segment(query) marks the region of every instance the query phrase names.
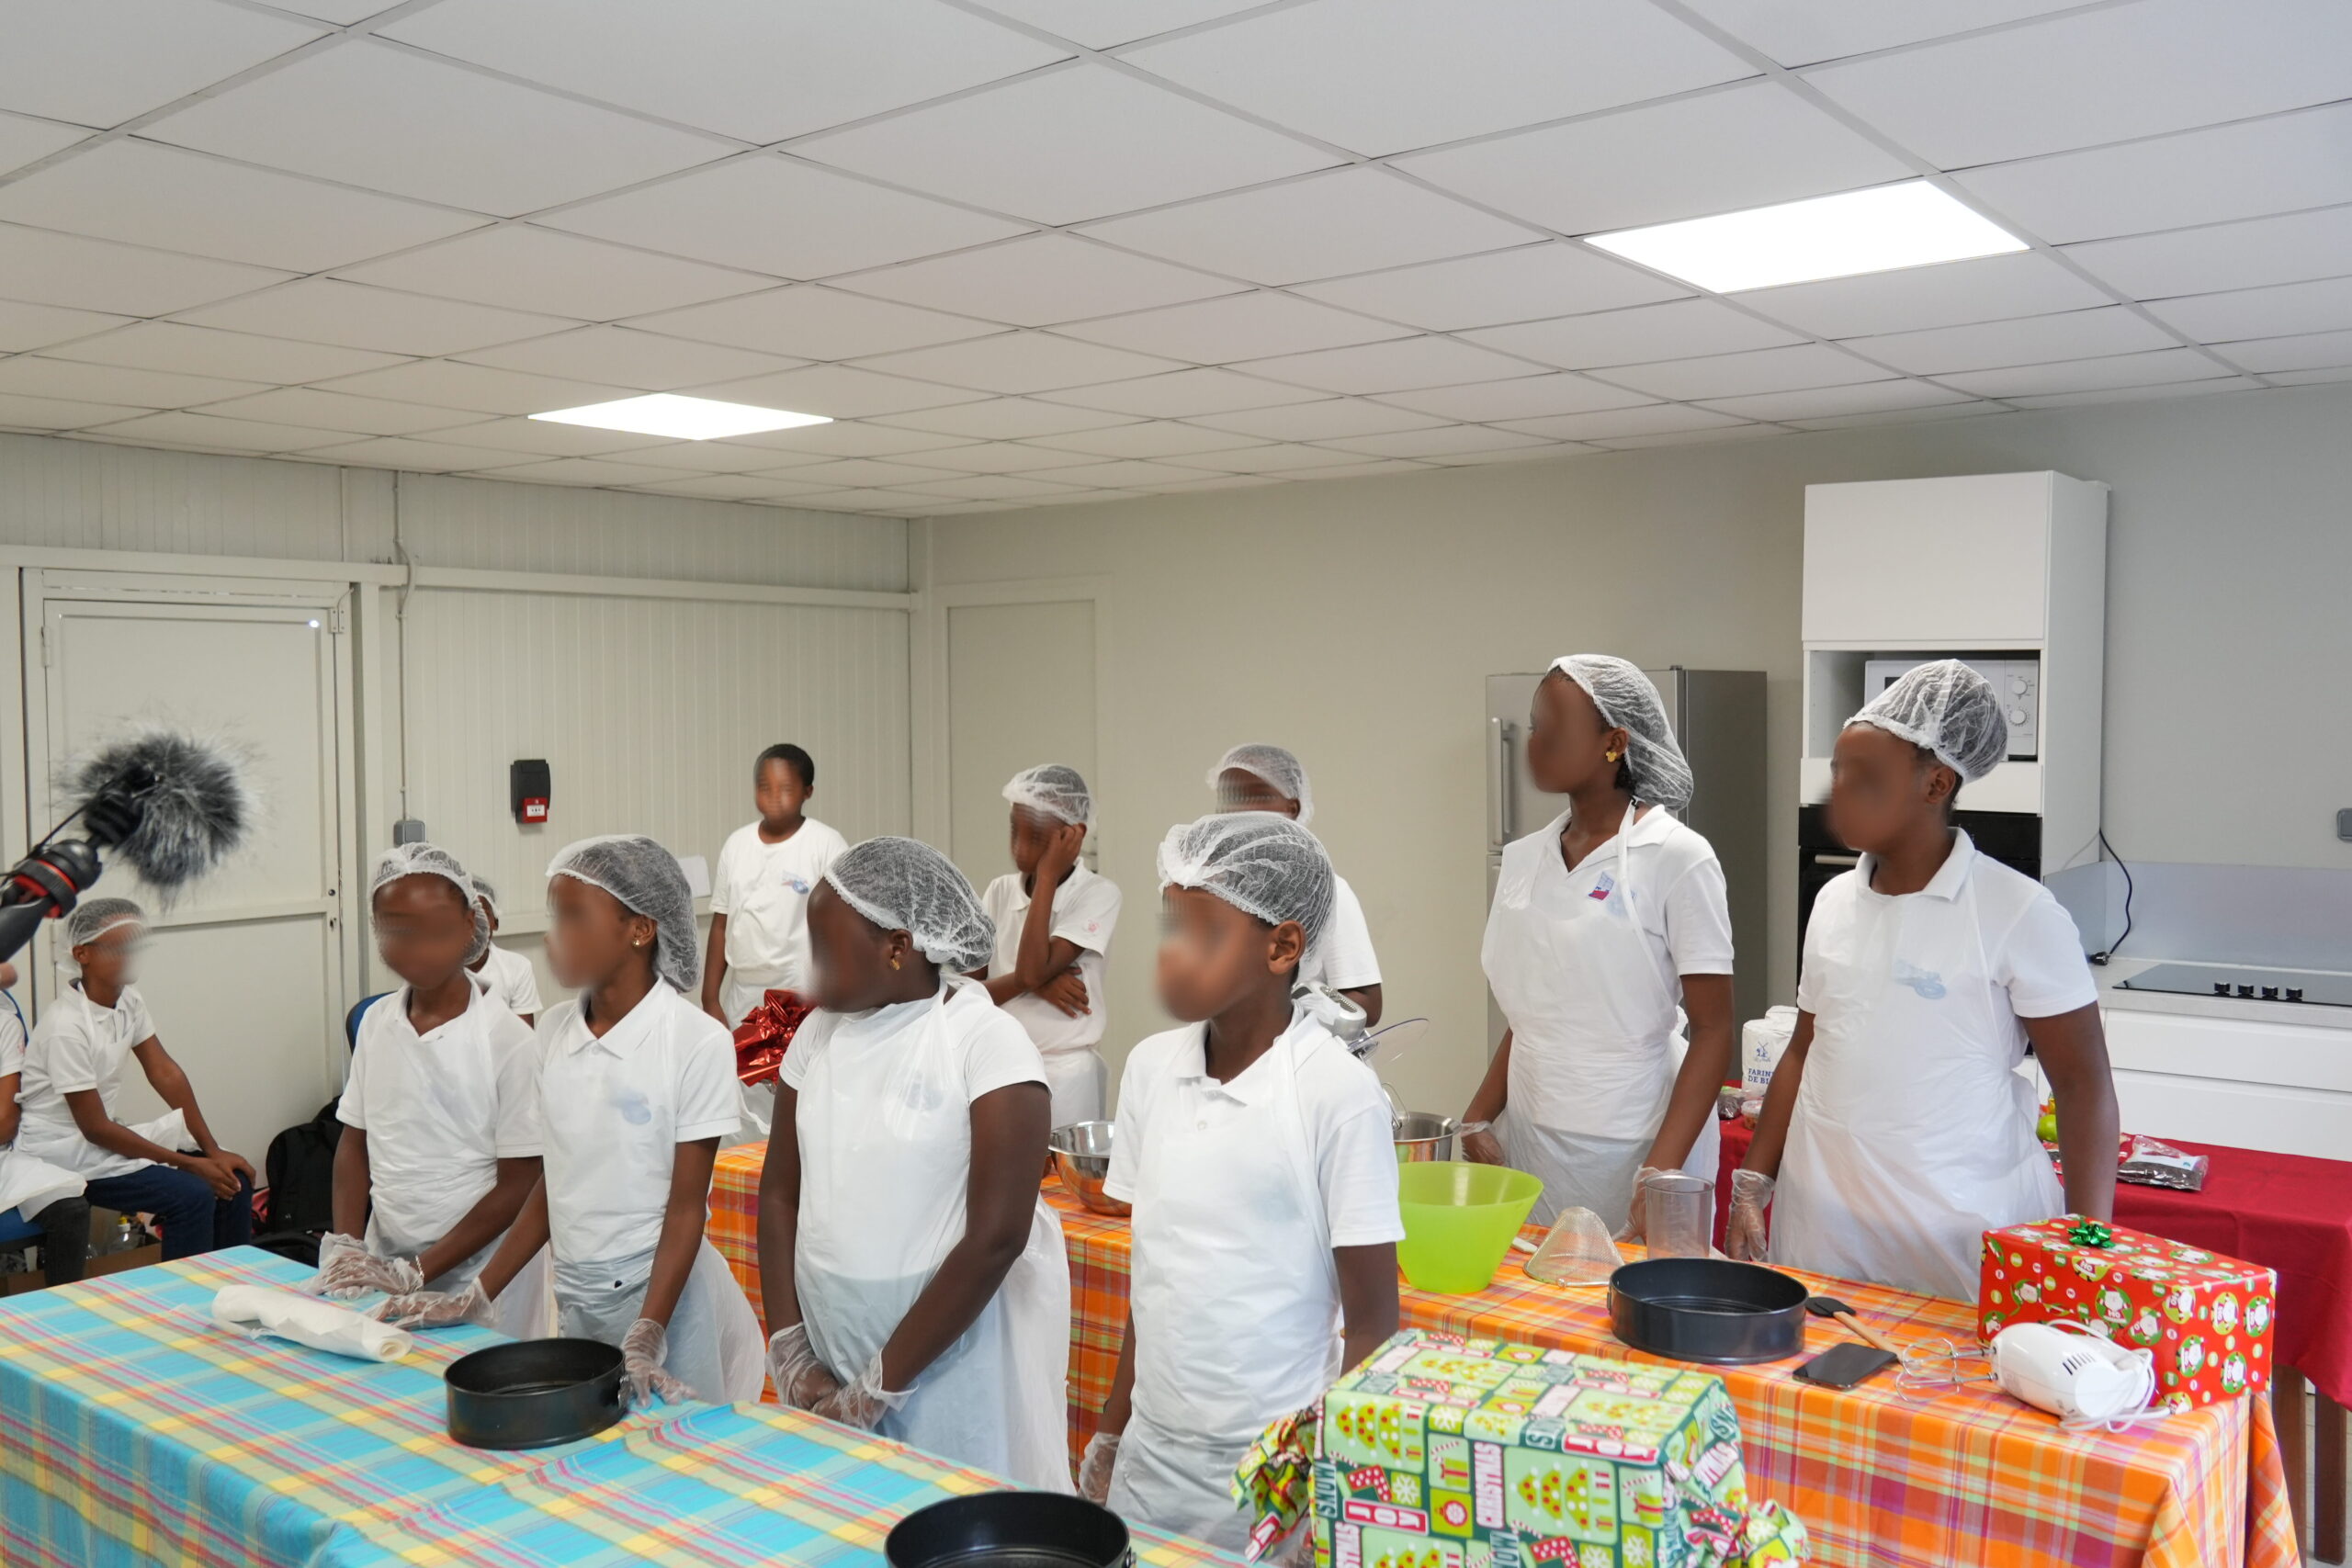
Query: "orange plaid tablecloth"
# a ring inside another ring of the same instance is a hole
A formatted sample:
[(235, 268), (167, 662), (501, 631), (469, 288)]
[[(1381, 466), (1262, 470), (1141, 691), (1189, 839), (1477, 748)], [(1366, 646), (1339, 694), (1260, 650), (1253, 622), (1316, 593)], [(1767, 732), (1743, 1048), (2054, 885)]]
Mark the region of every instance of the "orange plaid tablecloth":
[[(2299, 1562), (2268, 1396), (2210, 1406), (2129, 1434), (2074, 1433), (1986, 1385), (1909, 1397), (1884, 1376), (1850, 1392), (1822, 1391), (1793, 1380), (1793, 1361), (1718, 1371), (1740, 1412), (1750, 1486), (1792, 1509), (1811, 1530), (1815, 1562), (1864, 1568), (2066, 1564), (2080, 1568), (2294, 1568)], [(1631, 1359), (1654, 1359), (1618, 1343), (1609, 1330), (1604, 1291), (1545, 1286), (1524, 1276), (1514, 1254), (1481, 1294), (1449, 1297), (1403, 1289), (1404, 1324)], [(1114, 1371), (1126, 1312), (1130, 1246), (1128, 1223), (1083, 1212), (1049, 1186), (1069, 1245), (1073, 1296), (1070, 1413), (1073, 1448), (1083, 1448)], [(1973, 1344), (1973, 1307), (1852, 1281), (1808, 1280), (1900, 1343), (1933, 1338)], [(713, 1197), (712, 1239), (760, 1306), (756, 1263), (756, 1196), (763, 1149), (743, 1147), (720, 1156)], [(1847, 1337), (1834, 1322), (1808, 1324), (1808, 1355)]]

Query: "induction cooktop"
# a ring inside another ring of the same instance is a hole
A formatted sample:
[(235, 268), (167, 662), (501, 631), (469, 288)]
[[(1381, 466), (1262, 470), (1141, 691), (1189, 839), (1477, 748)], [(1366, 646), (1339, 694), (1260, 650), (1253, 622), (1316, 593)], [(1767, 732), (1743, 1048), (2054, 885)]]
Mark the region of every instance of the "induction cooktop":
[(2159, 964), (2119, 983), (2120, 988), (2200, 997), (2276, 1002), (2283, 1007), (2317, 1005), (2352, 1008), (2352, 974), (2276, 970), (2222, 964), (2169, 963)]

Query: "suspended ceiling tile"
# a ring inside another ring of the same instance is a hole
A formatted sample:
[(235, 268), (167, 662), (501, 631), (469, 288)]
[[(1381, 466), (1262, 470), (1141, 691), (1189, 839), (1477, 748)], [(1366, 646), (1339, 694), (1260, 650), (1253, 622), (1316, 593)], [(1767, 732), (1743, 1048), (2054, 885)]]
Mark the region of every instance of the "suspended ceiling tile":
[(1106, 65), (1086, 64), (1035, 75), (796, 144), (795, 153), (899, 186), (1042, 222), (1062, 225), (1191, 198), (1332, 166), (1343, 161), (1333, 153)]
[(1690, 289), (1566, 242), (1552, 242), (1300, 286), (1296, 292), (1374, 317), (1437, 331), (1453, 331), (1612, 309), (1684, 297)]
[(535, 218), (545, 226), (659, 250), (695, 259), (799, 280), (855, 272), (1008, 238), (1026, 231), (1025, 225), (873, 185), (813, 164), (763, 152), (746, 154), (665, 180)]
[(1274, 290), (1257, 290), (1080, 323), (1064, 329), (1069, 335), (1208, 366), (1408, 336), (1408, 329)]
[(799, 286), (634, 319), (629, 325), (650, 332), (811, 360), (836, 360), (862, 357), (1001, 333), (1001, 325), (814, 286)]
[(1663, 102), (1397, 161), (1400, 168), (1436, 186), (1563, 233), (1585, 234), (1772, 204), (1909, 177), (1910, 166), (1776, 83), (1765, 82)]
[(2090, 308), (2109, 302), (2110, 296), (2043, 254), (2025, 252), (1737, 293), (1731, 297), (1748, 308), (1813, 335), (1832, 339), (1906, 332)]
[(399, 255), (344, 268), (341, 277), (431, 296), (600, 321), (678, 308), (776, 287), (774, 277), (694, 262), (519, 224), (485, 229)]
[(288, 276), (287, 273), (0, 222), (0, 287), (21, 301), (141, 317), (162, 315), (266, 287)]
[(0, 107), (95, 128), (115, 126), (322, 37), (322, 28), (212, 0), (15, 0), (0, 15)]
[(226, 302), (179, 312), (179, 320), (192, 324), (383, 352), (424, 355), (448, 354), (548, 333), (576, 323), (562, 318), (425, 297), (323, 277), (303, 278)]
[(1465, 334), (1471, 341), (1560, 368), (1586, 368), (1781, 345), (1800, 341), (1799, 335), (1714, 300), (1692, 299), (1479, 330)]
[(1532, 231), (1373, 167), (1357, 167), (1093, 224), (1085, 232), (1165, 259), (1269, 284), (1284, 284), (1499, 248), (1530, 239)]
[(1072, 52), (933, 0), (859, 0), (854, 5), (776, 5), (771, 0), (664, 0), (657, 6), (632, 0), (444, 0), (385, 27), (386, 35), (434, 51), (664, 118), (760, 143), (778, 141), (1035, 69)]
[(1139, 310), (1236, 292), (1246, 286), (1066, 234), (1043, 233), (835, 278), (833, 286), (907, 304), (1026, 326), (1042, 326)]
[(1420, 0), (1321, 0), (1317, 4), (1287, 7), (1127, 51), (1122, 58), (1144, 69), (1262, 118), (1360, 152), (1381, 155), (1594, 111), (1753, 75), (1756, 68), (1646, 0), (1456, 0), (1436, 6)]
[(0, 220), (297, 272), (314, 272), (456, 234), (487, 221), (480, 216), (368, 193), (126, 138), (97, 146), (0, 188)]
[(148, 138), (374, 190), (511, 217), (705, 163), (732, 151), (729, 143), (639, 119), (360, 39), (311, 54), (267, 74), (171, 113), (141, 131)]

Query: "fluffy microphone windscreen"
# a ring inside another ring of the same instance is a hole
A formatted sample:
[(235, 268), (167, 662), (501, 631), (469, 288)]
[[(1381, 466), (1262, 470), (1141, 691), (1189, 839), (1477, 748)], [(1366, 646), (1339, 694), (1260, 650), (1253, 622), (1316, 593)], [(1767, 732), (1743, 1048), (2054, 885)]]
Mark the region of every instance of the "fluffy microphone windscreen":
[(76, 807), (102, 800), (131, 803), (137, 825), (114, 846), (115, 853), (152, 887), (168, 893), (208, 873), (242, 843), (255, 824), (257, 807), (244, 758), (232, 746), (164, 728), (146, 728), (103, 746), (71, 769), (67, 793)]

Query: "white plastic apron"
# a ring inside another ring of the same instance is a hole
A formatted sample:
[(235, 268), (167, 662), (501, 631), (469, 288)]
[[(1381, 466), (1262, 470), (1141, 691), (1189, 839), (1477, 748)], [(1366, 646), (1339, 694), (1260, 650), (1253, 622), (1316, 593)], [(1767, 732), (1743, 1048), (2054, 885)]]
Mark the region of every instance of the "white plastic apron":
[[(1139, 1366), (1136, 1404), (1117, 1455), (1107, 1505), (1123, 1517), (1237, 1551), (1246, 1545), (1250, 1523), (1230, 1496), (1229, 1484), (1245, 1450), (1269, 1422), (1310, 1404), (1339, 1374), (1342, 1349), (1338, 1279), (1328, 1222), (1296, 1086), (1300, 1053), (1316, 1048), (1341, 1049), (1322, 1025), (1296, 1013), (1270, 1053), (1267, 1097), (1243, 1113), (1201, 1128), (1170, 1123), (1142, 1154), (1134, 1221), (1134, 1314), (1138, 1357), (1178, 1371), (1183, 1393), (1162, 1409), (1162, 1381)], [(1166, 1279), (1153, 1260), (1172, 1256), (1189, 1260), (1185, 1279)], [(1261, 1346), (1287, 1365), (1250, 1365), (1250, 1352)], [(1296, 1348), (1320, 1345), (1322, 1354), (1301, 1357)]]
[(774, 981), (752, 981), (742, 978), (739, 972), (730, 967), (721, 978), (718, 1001), (730, 1030), (740, 1025), (750, 1011), (763, 1001), (768, 988), (784, 988), (781, 976)]
[[(1546, 828), (1540, 845), (1546, 859), (1523, 878), (1507, 872), (1498, 885), (1482, 947), (1482, 965), (1513, 1033), (1507, 1104), (1500, 1129), (1510, 1166), (1539, 1177), (1545, 1186), (1530, 1218), (1546, 1224), (1564, 1208), (1589, 1208), (1613, 1232), (1627, 1222), (1634, 1177), (1656, 1139), (1687, 1048), (1677, 1002), (1679, 979), (1643, 930), (1628, 846), (1639, 808), (1630, 806), (1616, 835), (1606, 897), (1596, 898), (1570, 885), (1558, 843), (1566, 813)], [(1681, 1168), (1712, 1185), (1717, 1179), (1720, 1135), (1710, 1113)]]
[(81, 1176), (35, 1156), (9, 1147), (0, 1146), (0, 1213), (15, 1209), (25, 1222), (31, 1223), (41, 1210), (59, 1201), (81, 1196), (87, 1185)]
[(1107, 1093), (1107, 1066), (1097, 1050), (1085, 1046), (1071, 1046), (1040, 1052), (1052, 1100), (1050, 1126), (1057, 1128), (1079, 1122), (1104, 1120)]
[[(718, 1404), (758, 1400), (765, 1375), (764, 1347), (757, 1320), (728, 1266), (707, 1240), (702, 1241), (668, 1325), (663, 1368), (688, 1386), (696, 1398)], [(650, 1249), (633, 1258), (582, 1263), (555, 1261), (553, 1274), (557, 1330), (563, 1337), (592, 1338), (617, 1347), (641, 1312), (655, 1253)]]
[(1792, 1267), (1964, 1301), (1975, 1300), (1984, 1231), (2051, 1218), (2064, 1211), (2063, 1190), (2034, 1133), (2033, 1089), (2014, 1068), (2023, 1057), (2019, 1026), (1995, 1008), (1971, 875), (1948, 908), (1966, 942), (1943, 951), (1905, 951), (1905, 925), (1938, 912), (1920, 894), (1897, 899), (1816, 944), (1811, 959), (1815, 1022), (1784, 1151), (1770, 1220), (1770, 1258)]
[[(813, 1349), (844, 1385), (868, 1368), (964, 1233), (971, 1165), (970, 1107), (950, 1039), (951, 1010), (994, 1009), (977, 983), (958, 979), (917, 1016), (878, 1037), (859, 1032), (857, 1017), (844, 1018), (800, 1086), (797, 1126), (801, 1168), (794, 1280)], [(1066, 1422), (1069, 1303), (1068, 1260), (1058, 1220), (1039, 1198), (1024, 1247), (997, 1292), (962, 1336), (917, 1377), (905, 1405), (883, 1417), (879, 1432), (958, 1463), (1004, 1475), (1035, 1490), (1071, 1491)]]

